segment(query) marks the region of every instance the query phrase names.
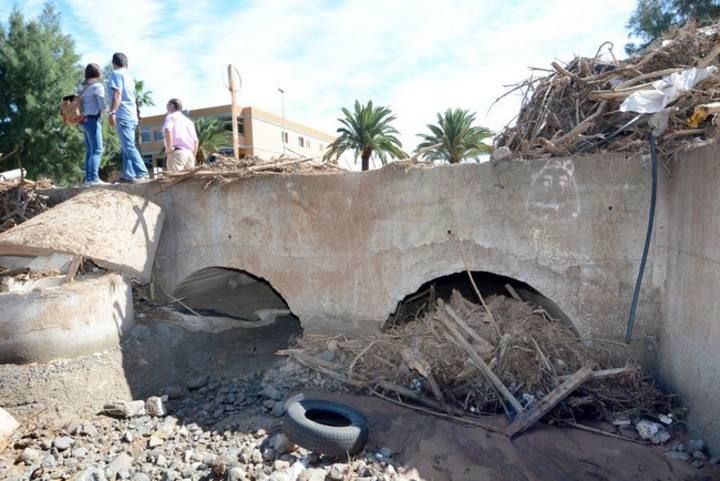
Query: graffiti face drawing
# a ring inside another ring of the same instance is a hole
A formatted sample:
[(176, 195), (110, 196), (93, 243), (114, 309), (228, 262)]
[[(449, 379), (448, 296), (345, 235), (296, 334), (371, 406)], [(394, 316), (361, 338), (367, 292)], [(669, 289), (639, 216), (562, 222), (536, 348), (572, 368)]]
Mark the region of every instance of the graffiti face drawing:
[(577, 219), (580, 213), (580, 200), (574, 175), (574, 163), (572, 159), (550, 159), (540, 171), (533, 176), (526, 206), (528, 212), (535, 220), (572, 221)]

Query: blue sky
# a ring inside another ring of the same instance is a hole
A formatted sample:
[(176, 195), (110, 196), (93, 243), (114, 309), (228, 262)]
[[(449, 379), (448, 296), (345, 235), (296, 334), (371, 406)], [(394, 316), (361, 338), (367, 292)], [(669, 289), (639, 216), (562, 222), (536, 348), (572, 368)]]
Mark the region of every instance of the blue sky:
[[(145, 81), (159, 105), (146, 113), (160, 113), (168, 97), (180, 97), (188, 109), (229, 102), (223, 79), (226, 64), (235, 63), (244, 79), (239, 102), (280, 114), (279, 86), (286, 90), (286, 116), (331, 133), (336, 129), (340, 109), (359, 99), (389, 105), (398, 116), (397, 125), (406, 150), (412, 150), (418, 142), (415, 135), (435, 119), (435, 113), (453, 106), (476, 111), (479, 124), (498, 130), (516, 115), (520, 98), (513, 95), (486, 113), (491, 103), (506, 90), (502, 85), (513, 84), (529, 76), (528, 66), (547, 68), (553, 59), (570, 61), (574, 53), (591, 57), (604, 40), (614, 42), (614, 54), (621, 58), (627, 38), (625, 26), (636, 0), (579, 1), (575, 0), (447, 0), (443, 2), (424, 0), (217, 0), (201, 1), (171, 0), (63, 0), (54, 2), (61, 13), (63, 29), (74, 37), (83, 62), (107, 63), (114, 51), (123, 51), (129, 56), (132, 75)], [(14, 1), (28, 15), (38, 14), (44, 2), (36, 0)], [(5, 22), (14, 0), (0, 2), (0, 20)]]

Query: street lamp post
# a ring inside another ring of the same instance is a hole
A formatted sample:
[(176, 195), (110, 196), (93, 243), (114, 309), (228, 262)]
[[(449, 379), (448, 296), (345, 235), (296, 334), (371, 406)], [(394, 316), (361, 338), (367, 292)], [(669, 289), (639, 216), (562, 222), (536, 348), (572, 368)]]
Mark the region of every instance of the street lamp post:
[(286, 137), (285, 114), (285, 109), (284, 96), (285, 92), (283, 88), (278, 88), (278, 90), (281, 94), (281, 100), (282, 122), (282, 135), (281, 133), (282, 138), (283, 154), (284, 156), (286, 153)]

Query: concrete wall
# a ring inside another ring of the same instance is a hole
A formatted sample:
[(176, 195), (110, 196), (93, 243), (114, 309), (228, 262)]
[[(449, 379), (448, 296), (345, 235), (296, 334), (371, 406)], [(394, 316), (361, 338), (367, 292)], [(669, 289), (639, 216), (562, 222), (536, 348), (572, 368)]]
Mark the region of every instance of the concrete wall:
[(68, 358), (92, 353), (118, 345), (123, 335), (131, 329), (134, 320), (131, 282), (118, 274), (110, 273), (88, 277), (56, 287), (38, 289), (25, 293), (0, 293), (0, 363), (46, 362), (59, 358)]
[[(152, 199), (166, 207), (167, 217), (157, 255), (155, 277), (166, 292), (172, 292), (180, 282), (198, 270), (212, 266), (236, 268), (268, 280), (285, 299), (306, 330), (367, 330), (379, 327), (402, 298), (433, 278), (465, 270), (487, 271), (524, 281), (557, 303), (585, 336), (622, 337), (643, 242), (649, 197), (649, 169), (642, 161), (621, 156), (596, 156), (538, 162), (508, 162), (422, 168), (394, 164), (376, 172), (329, 175), (259, 176), (204, 190), (204, 183), (187, 181)], [(652, 248), (636, 325), (637, 339), (647, 332), (657, 334), (666, 269)], [(658, 220), (658, 231), (664, 231), (663, 222)]]
[(665, 194), (669, 200), (668, 212), (670, 232), (661, 250), (667, 252), (668, 270), (664, 301), (664, 321), (660, 339), (660, 362), (659, 377), (672, 389), (677, 391), (690, 410), (689, 419), (692, 433), (707, 440), (717, 453), (720, 447), (720, 355), (717, 350), (720, 345), (720, 253), (717, 248), (720, 237), (720, 180), (719, 147), (712, 146), (685, 153), (674, 164)]

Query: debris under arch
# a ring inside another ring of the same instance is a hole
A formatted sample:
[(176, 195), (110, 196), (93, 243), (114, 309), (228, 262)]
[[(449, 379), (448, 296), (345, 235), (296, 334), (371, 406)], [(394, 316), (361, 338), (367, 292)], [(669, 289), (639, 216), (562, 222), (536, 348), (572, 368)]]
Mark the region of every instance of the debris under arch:
[[(478, 366), (484, 363), (521, 405), (521, 409), (530, 410), (575, 373), (588, 366), (594, 369), (593, 375), (550, 412), (551, 418), (559, 421), (578, 418), (613, 421), (619, 418), (638, 421), (642, 418), (669, 414), (676, 419), (684, 414), (675, 397), (658, 389), (649, 375), (629, 359), (625, 363), (615, 364), (609, 343), (594, 339), (591, 345), (580, 340), (570, 326), (552, 318), (541, 307), (519, 299), (494, 294), (486, 299), (486, 308), (465, 298), (456, 290), (448, 300), (433, 299), (430, 308), (413, 321), (397, 324), (376, 335), (361, 337), (307, 335), (299, 341), (299, 349), (280, 352), (326, 375), (375, 394), (473, 423), (480, 415), (514, 412), (513, 404)], [(461, 333), (464, 342), (459, 342), (456, 332)]]

